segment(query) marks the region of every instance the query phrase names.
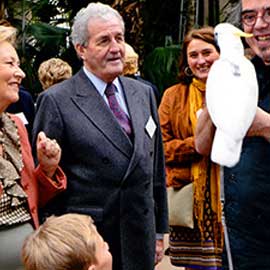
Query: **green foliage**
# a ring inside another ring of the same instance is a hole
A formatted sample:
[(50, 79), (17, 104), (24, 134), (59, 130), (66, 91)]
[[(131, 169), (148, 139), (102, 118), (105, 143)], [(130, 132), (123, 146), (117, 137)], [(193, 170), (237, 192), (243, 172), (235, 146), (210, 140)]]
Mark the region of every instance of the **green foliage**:
[[(67, 38), (69, 34), (69, 16), (70, 10), (64, 10), (61, 6), (65, 4), (65, 1), (61, 1), (62, 5), (59, 4), (59, 1), (39, 0), (28, 0), (16, 1), (7, 1), (5, 8), (6, 8), (7, 20), (18, 29), (18, 42), (17, 49), (21, 59), (21, 66), (26, 74), (23, 84), (34, 95), (42, 91), (42, 89), (38, 79), (37, 72), (39, 66), (41, 62), (52, 57), (62, 57), (62, 55), (68, 48)], [(66, 28), (59, 27), (64, 24)]]
[(57, 5), (50, 3), (53, 1), (43, 0), (39, 0), (37, 4), (32, 5), (31, 9), (31, 13), (35, 15), (36, 16), (34, 17), (40, 21), (49, 23), (50, 21), (51, 23), (52, 18), (58, 15), (59, 14), (59, 10), (57, 6)]
[(18, 47), (18, 51), (21, 58), (21, 64), (23, 69), (27, 75), (23, 82), (24, 86), (28, 88), (33, 94), (38, 93), (42, 91), (41, 86), (38, 80), (37, 75), (37, 71), (40, 63), (52, 57), (61, 57), (61, 55), (66, 49), (66, 42), (69, 31), (63, 28), (53, 26), (46, 23), (38, 22), (36, 23), (28, 24), (25, 29), (25, 30), (19, 37), (20, 42)]
[(168, 46), (155, 48), (150, 54), (146, 56), (143, 67), (143, 76), (157, 86), (161, 94), (163, 94), (164, 90), (177, 82), (179, 56), (181, 51), (180, 45), (170, 45)]
[(42, 47), (50, 47), (50, 49), (54, 49), (58, 51), (61, 46), (66, 48), (66, 44), (65, 40), (68, 33), (67, 29), (52, 26), (48, 24), (40, 22), (28, 26), (28, 34), (33, 36), (41, 48)]

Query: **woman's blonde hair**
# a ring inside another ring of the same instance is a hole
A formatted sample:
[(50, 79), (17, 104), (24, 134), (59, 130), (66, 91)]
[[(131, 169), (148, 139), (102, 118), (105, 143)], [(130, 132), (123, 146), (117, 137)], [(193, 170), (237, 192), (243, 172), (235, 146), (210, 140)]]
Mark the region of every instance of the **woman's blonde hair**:
[(51, 58), (41, 63), (38, 70), (38, 77), (43, 89), (44, 90), (45, 90), (54, 84), (62, 81), (71, 77), (72, 75), (72, 69), (70, 65), (66, 62), (59, 58)]
[(93, 222), (90, 216), (78, 214), (67, 214), (57, 217), (53, 216), (48, 218), (40, 227), (25, 239), (22, 249), (22, 259), (24, 264), (25, 270), (42, 270), (46, 269), (51, 270), (86, 270), (93, 264), (97, 264), (96, 253), (96, 244), (99, 235)]
[(127, 43), (125, 43), (125, 53), (124, 64), (123, 75), (133, 75), (138, 72), (138, 55), (131, 46)]
[(6, 41), (11, 43), (14, 47), (16, 43), (16, 36), (17, 32), (16, 28), (12, 27), (13, 26), (8, 26), (0, 25), (0, 42)]

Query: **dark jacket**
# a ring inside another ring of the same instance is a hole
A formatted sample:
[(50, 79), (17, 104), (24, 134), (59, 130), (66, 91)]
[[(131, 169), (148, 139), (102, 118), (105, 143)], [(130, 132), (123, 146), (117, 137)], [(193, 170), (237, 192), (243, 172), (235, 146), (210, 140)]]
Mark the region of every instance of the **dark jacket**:
[(19, 113), (23, 113), (28, 123), (28, 124), (25, 125), (27, 129), (29, 137), (30, 140), (31, 138), (31, 136), (33, 124), (35, 113), (35, 107), (33, 99), (30, 93), (22, 86), (20, 86), (19, 91), (19, 100), (16, 102), (10, 105), (6, 110), (8, 112), (15, 114)]
[[(40, 95), (37, 101), (37, 111), (33, 129), (34, 141), (39, 131), (43, 130), (48, 136), (57, 140), (62, 148), (62, 158), (60, 163), (68, 178), (68, 186), (67, 191), (44, 210), (46, 215), (74, 212), (87, 214), (93, 217), (98, 230), (109, 244), (113, 256), (114, 270), (154, 270), (155, 241), (156, 233), (164, 233), (168, 231), (167, 208), (163, 150), (155, 99), (154, 95), (149, 86), (132, 79), (120, 76), (120, 81), (123, 87), (134, 133), (134, 143), (131, 142), (118, 123), (110, 109), (81, 69), (76, 75), (69, 79), (52, 87)], [(156, 129), (152, 138), (147, 130), (151, 117), (156, 125)]]

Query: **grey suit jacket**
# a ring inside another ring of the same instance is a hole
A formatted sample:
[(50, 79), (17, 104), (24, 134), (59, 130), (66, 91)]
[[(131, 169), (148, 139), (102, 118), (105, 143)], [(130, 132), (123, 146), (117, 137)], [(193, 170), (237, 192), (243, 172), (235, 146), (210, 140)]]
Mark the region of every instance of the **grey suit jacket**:
[[(85, 213), (92, 216), (99, 231), (109, 244), (113, 256), (114, 270), (154, 270), (155, 234), (168, 232), (167, 207), (163, 147), (154, 95), (150, 87), (130, 78), (120, 77), (120, 81), (123, 87), (130, 116), (134, 135), (134, 142), (131, 142), (118, 123), (108, 106), (82, 70), (66, 81), (52, 87), (40, 95), (37, 101), (37, 109), (33, 132), (33, 141), (35, 142), (38, 132), (42, 130), (51, 138), (55, 138), (62, 148), (62, 156), (60, 164), (67, 176), (68, 183), (67, 190), (42, 211), (45, 216), (53, 214), (58, 215), (69, 212)], [(152, 137), (148, 133), (149, 128), (147, 125), (152, 117), (157, 129)]]

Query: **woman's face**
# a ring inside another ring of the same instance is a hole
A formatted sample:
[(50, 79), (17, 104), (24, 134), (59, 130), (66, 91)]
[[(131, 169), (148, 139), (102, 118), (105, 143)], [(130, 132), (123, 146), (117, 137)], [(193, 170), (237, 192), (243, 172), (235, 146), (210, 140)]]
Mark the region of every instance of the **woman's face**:
[(9, 104), (16, 102), (19, 98), (18, 91), (22, 80), (25, 76), (24, 72), (20, 69), (19, 64), (19, 59), (16, 51), (14, 47), (8, 42), (4, 41), (5, 42), (0, 42), (0, 112), (4, 111)]
[(212, 44), (206, 42), (199, 39), (193, 39), (189, 44), (187, 48), (187, 61), (190, 68), (194, 76), (199, 79), (205, 82), (206, 82), (210, 68), (214, 61), (218, 59), (219, 58), (219, 54), (216, 49)]

